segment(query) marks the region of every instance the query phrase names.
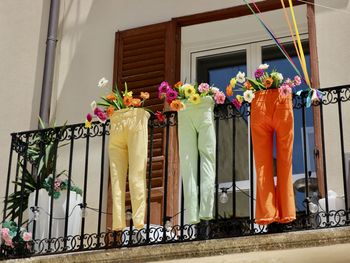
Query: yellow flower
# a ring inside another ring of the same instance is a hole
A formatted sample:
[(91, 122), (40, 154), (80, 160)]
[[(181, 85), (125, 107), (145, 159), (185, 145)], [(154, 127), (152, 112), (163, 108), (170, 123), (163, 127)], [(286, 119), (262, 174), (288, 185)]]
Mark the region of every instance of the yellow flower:
[(133, 98), (135, 99), (132, 99), (132, 105), (135, 107), (140, 107), (141, 105), (141, 100), (137, 98)]
[(91, 128), (92, 122), (91, 122), (87, 120), (85, 120), (85, 128)]
[(243, 103), (244, 98), (242, 97), (244, 96), (238, 95), (236, 97), (237, 101), (240, 101), (238, 102)]
[(236, 78), (231, 78), (230, 82), (230, 86), (233, 87), (235, 87), (237, 81)]
[(132, 97), (133, 93), (134, 92), (130, 91), (128, 92), (124, 92), (123, 95), (125, 97)]
[(201, 99), (199, 94), (194, 94), (190, 96), (189, 101), (190, 101), (194, 104), (197, 104), (201, 102)]
[(228, 85), (226, 89), (226, 93), (228, 97), (233, 96), (233, 94), (232, 85), (230, 85), (232, 84)]
[(149, 99), (150, 95), (148, 92), (141, 92), (140, 97), (144, 100)]
[(186, 85), (184, 88), (184, 93), (186, 98), (188, 98), (195, 94), (195, 90), (194, 86), (190, 85)]

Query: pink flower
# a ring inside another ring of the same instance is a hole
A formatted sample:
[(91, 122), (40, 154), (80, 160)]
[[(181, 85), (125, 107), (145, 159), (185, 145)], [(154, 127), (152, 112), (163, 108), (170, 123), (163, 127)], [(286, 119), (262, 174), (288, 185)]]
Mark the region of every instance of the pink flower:
[(4, 236), (9, 236), (9, 229), (7, 228), (2, 228), (1, 231), (1, 235)]
[(94, 113), (97, 117), (98, 119), (101, 123), (105, 123), (107, 119), (107, 114), (100, 109), (101, 108), (96, 107), (94, 111)]
[(54, 184), (54, 189), (55, 191), (59, 191), (60, 189), (61, 184), (61, 180), (56, 178)]
[(166, 93), (166, 95), (168, 103), (170, 103), (177, 98), (178, 95), (177, 91), (176, 91), (172, 89), (170, 87)]
[(255, 78), (259, 78), (263, 76), (264, 74), (264, 73), (263, 69), (258, 68), (255, 72), (254, 74)]
[(224, 104), (226, 96), (225, 95), (223, 92), (220, 91), (216, 93), (215, 94), (214, 98), (216, 103), (219, 104)]
[(198, 91), (202, 93), (204, 93), (208, 92), (210, 87), (209, 84), (205, 83), (201, 83), (198, 87)]
[(279, 90), (282, 95), (282, 96), (286, 96), (290, 94), (291, 94), (292, 90), (290, 85), (288, 84), (282, 84)]
[(170, 88), (169, 84), (167, 83), (169, 82), (163, 81), (160, 85), (158, 89), (160, 95), (161, 94), (166, 94), (167, 92)]
[(299, 86), (301, 83), (301, 78), (299, 76), (295, 76), (294, 79), (294, 81), (295, 85)]
[(102, 123), (105, 123), (107, 119), (107, 114), (106, 114), (102, 111), (100, 112), (98, 112), (97, 116), (98, 120)]
[(5, 241), (5, 245), (8, 246), (13, 247), (13, 244), (12, 239), (9, 233), (9, 229), (7, 228), (2, 228), (1, 231), (1, 235), (4, 241)]
[(30, 232), (24, 232), (23, 236), (23, 240), (26, 242), (30, 241), (31, 239), (32, 241), (32, 233)]
[(89, 112), (86, 117), (87, 121), (90, 122), (92, 121), (92, 116)]
[(232, 100), (233, 105), (238, 109), (240, 109), (241, 105), (242, 105), (240, 101), (239, 102), (236, 98)]
[(293, 81), (289, 78), (287, 78), (284, 83), (285, 84), (289, 85), (292, 89), (295, 85)]

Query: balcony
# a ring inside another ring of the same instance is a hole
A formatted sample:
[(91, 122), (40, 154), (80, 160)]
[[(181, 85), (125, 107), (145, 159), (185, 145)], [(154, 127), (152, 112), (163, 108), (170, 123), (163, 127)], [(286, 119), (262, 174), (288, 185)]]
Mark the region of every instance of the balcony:
[[(295, 139), (293, 158), (300, 161), (293, 168), (294, 189), (297, 208), (297, 220), (288, 224), (272, 224), (267, 227), (256, 224), (254, 219), (255, 199), (255, 174), (253, 164), (253, 155), (249, 129), (249, 105), (245, 104), (239, 111), (231, 104), (221, 105), (215, 109), (215, 118), (217, 147), (216, 152), (215, 219), (195, 224), (187, 224), (181, 181), (176, 179), (176, 146), (177, 113), (167, 111), (164, 122), (152, 116), (148, 122), (149, 132), (147, 175), (147, 194), (146, 223), (143, 229), (136, 229), (133, 225), (128, 189), (126, 195), (126, 211), (127, 227), (121, 231), (111, 231), (111, 207), (109, 197), (109, 172), (107, 148), (110, 123), (95, 123), (91, 129), (84, 128), (84, 124), (79, 124), (11, 134), (12, 138), (10, 152), (3, 221), (12, 219), (19, 226), (26, 226), (33, 234), (33, 241), (24, 249), (17, 252), (2, 245), (2, 258), (9, 258), (79, 252), (103, 249), (144, 246), (159, 244), (168, 247), (170, 243), (194, 242), (202, 240), (217, 240), (225, 238), (240, 238), (244, 236), (267, 236), (273, 233), (304, 231), (306, 236), (317, 238), (317, 233), (324, 233), (327, 229), (349, 226), (349, 182), (350, 154), (348, 132), (349, 128), (350, 85), (323, 89), (325, 94), (321, 102), (314, 103), (310, 109), (306, 107), (307, 94), (303, 93), (293, 98), (294, 114), (299, 116), (300, 139)], [(55, 188), (54, 182), (57, 177), (65, 179), (66, 185), (59, 197), (46, 194)], [(290, 244), (289, 240), (283, 239), (282, 243)], [(43, 186), (44, 181), (47, 185), (47, 192)], [(295, 242), (301, 237), (296, 234)], [(312, 126), (310, 129), (310, 113)], [(326, 243), (321, 241), (317, 245)]]

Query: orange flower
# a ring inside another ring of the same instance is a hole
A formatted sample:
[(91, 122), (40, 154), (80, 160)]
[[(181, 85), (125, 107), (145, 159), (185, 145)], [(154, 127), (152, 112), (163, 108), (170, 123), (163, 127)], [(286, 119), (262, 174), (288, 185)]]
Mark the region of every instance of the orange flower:
[(273, 83), (273, 79), (269, 77), (267, 79), (266, 77), (263, 81), (263, 85), (267, 88), (270, 88)]
[(135, 99), (132, 99), (132, 105), (135, 107), (140, 107), (141, 105), (141, 100), (137, 98), (133, 98)]
[(124, 96), (123, 99), (124, 104), (127, 108), (128, 107), (132, 105), (132, 100), (134, 99), (130, 96)]
[(246, 89), (247, 90), (253, 89), (252, 88), (252, 86), (250, 82), (248, 81), (247, 80), (244, 84), (244, 86)]
[(113, 93), (112, 93), (106, 96), (107, 101), (108, 100), (112, 101), (116, 100), (116, 95)]
[(182, 86), (184, 84), (180, 81), (179, 81), (173, 86), (176, 88), (178, 88)]
[(183, 109), (184, 107), (183, 103), (179, 100), (173, 100), (170, 105), (171, 109), (175, 111), (179, 111)]
[(109, 117), (113, 114), (115, 110), (113, 106), (109, 106), (107, 109), (107, 114)]
[(229, 84), (226, 88), (226, 93), (228, 97), (233, 96), (232, 86), (230, 85)]
[(149, 99), (150, 95), (148, 92), (141, 92), (140, 97), (144, 100)]

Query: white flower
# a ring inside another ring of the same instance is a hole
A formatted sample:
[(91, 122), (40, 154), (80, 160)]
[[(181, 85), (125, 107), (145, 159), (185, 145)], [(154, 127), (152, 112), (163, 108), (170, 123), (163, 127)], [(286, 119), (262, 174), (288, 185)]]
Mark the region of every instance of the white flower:
[(270, 66), (267, 64), (261, 64), (261, 66), (260, 64), (258, 68), (264, 70), (265, 70)]
[(246, 90), (243, 94), (244, 100), (248, 102), (248, 103), (252, 103), (250, 102), (254, 99), (255, 95), (252, 90)]
[(281, 73), (277, 73), (276, 75), (278, 80), (280, 81), (278, 82), (282, 82), (283, 80), (283, 75)]
[(108, 80), (103, 77), (102, 80), (101, 78), (98, 84), (98, 87), (101, 88), (103, 88), (107, 85), (108, 81)]
[(94, 111), (96, 109), (97, 105), (96, 101), (94, 101), (90, 104), (91, 106), (92, 111)]
[(243, 73), (239, 71), (237, 75), (236, 76), (236, 80), (240, 83), (244, 83), (245, 81), (245, 75), (244, 71)]
[(283, 75), (280, 73), (276, 72), (272, 72), (271, 74), (271, 78), (272, 76), (273, 78), (278, 80), (278, 81), (280, 84), (283, 80)]
[(215, 87), (211, 87), (211, 90), (213, 94), (215, 94), (219, 92), (220, 91), (219, 88)]

